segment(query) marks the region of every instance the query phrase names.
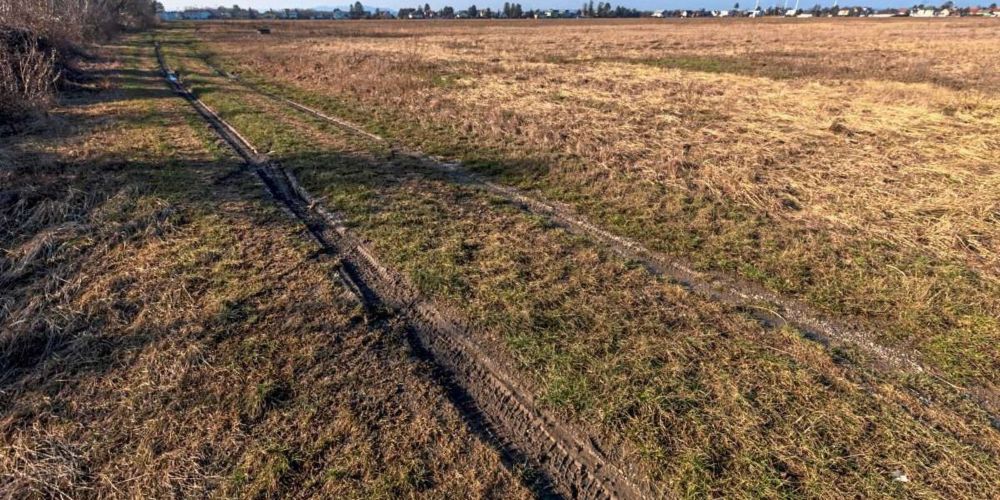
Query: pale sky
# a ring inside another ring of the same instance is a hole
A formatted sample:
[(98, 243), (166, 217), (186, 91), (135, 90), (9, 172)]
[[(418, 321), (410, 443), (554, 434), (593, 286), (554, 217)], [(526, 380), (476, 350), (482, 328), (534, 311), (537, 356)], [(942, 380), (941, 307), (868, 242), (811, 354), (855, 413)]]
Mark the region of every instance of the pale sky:
[[(254, 8), (259, 10), (291, 8), (307, 8), (320, 5), (331, 6), (342, 6), (350, 3), (345, 0), (247, 0), (226, 2), (218, 0), (160, 0), (167, 10), (178, 10), (188, 7), (213, 7), (221, 5), (231, 6), (235, 3), (243, 8)], [(611, 4), (644, 10), (673, 9), (732, 9), (735, 0), (611, 0)], [(435, 10), (448, 5), (460, 10), (474, 4), (480, 8), (491, 7), (495, 9), (502, 6), (503, 1), (451, 0), (428, 1), (404, 0), (363, 0), (364, 6), (389, 8), (414, 7), (428, 2)], [(914, 0), (910, 3), (900, 0), (842, 0), (838, 3), (843, 6), (861, 5), (878, 8), (889, 7), (905, 7), (915, 4), (940, 4), (945, 0)], [(513, 0), (512, 3), (520, 3), (525, 9), (538, 8), (578, 9), (584, 0)], [(810, 8), (817, 3), (823, 6), (833, 5), (833, 0), (823, 0), (819, 2), (807, 0), (800, 0), (800, 8)], [(979, 1), (960, 1), (955, 3), (959, 5), (988, 5), (995, 0), (983, 0)], [(755, 0), (741, 0), (740, 7), (747, 10), (753, 7)], [(761, 7), (767, 7), (776, 4), (775, 0), (761, 0)], [(777, 5), (782, 5), (784, 0), (778, 0)], [(787, 5), (793, 5), (795, 0), (790, 0)]]

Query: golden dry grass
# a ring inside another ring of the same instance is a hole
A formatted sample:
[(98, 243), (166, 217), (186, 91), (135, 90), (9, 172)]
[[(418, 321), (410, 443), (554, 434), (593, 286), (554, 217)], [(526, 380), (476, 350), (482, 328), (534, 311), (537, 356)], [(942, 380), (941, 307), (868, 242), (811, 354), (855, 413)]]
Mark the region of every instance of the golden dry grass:
[[(977, 45), (995, 43), (996, 31), (980, 21), (872, 23), (805, 23), (282, 23), (271, 38), (252, 35), (244, 23), (194, 24), (160, 32), (167, 57), (199, 95), (254, 143), (291, 171), (370, 244), (381, 261), (405, 274), (423, 293), (470, 322), (470, 335), (524, 380), (542, 405), (598, 437), (607, 456), (676, 496), (987, 497), (998, 489), (1000, 438), (979, 406), (932, 376), (871, 371), (862, 352), (826, 350), (790, 331), (767, 329), (741, 311), (700, 298), (593, 243), (505, 201), (215, 76), (199, 57), (201, 48), (244, 77), (359, 122), (400, 142), (465, 160), (479, 171), (570, 203), (607, 227), (714, 269), (735, 272), (876, 328), (883, 343), (914, 347), (961, 385), (994, 388), (997, 369), (996, 168), (995, 61), (972, 65)], [(0, 139), (0, 395), (0, 496), (131, 496), (520, 497), (528, 494), (517, 475), (462, 419), (426, 365), (401, 340), (401, 325), (362, 313), (337, 280), (336, 259), (316, 253), (304, 230), (269, 200), (184, 102), (164, 90), (148, 41), (135, 40), (107, 50), (118, 55), (106, 66), (116, 90), (69, 95), (48, 130)]]
[(499, 454), (469, 428), (425, 363), (411, 354), (399, 324), (368, 321), (353, 296), (338, 280), (336, 261), (320, 254), (294, 219), (278, 209), (227, 151), (219, 150), (187, 104), (165, 89), (147, 40), (133, 39), (130, 43), (104, 49), (109, 60), (90, 70), (107, 72), (116, 89), (70, 94), (47, 130), (0, 139), (0, 250), (0, 498), (44, 498), (200, 496), (239, 497), (528, 497), (528, 492), (502, 463)]
[(318, 103), (410, 145), (463, 160), (485, 171), (567, 202), (615, 230), (691, 260), (703, 268), (738, 273), (782, 293), (798, 296), (826, 311), (863, 322), (886, 344), (916, 350), (955, 381), (994, 388), (1000, 369), (996, 345), (1000, 331), (1000, 178), (994, 152), (1000, 148), (1000, 102), (995, 93), (999, 65), (986, 48), (1000, 44), (994, 20), (934, 21), (851, 20), (695, 22), (299, 23), (277, 26), (273, 36), (259, 37), (238, 23), (201, 26), (188, 34), (232, 71)]
[[(672, 494), (732, 496), (843, 496), (918, 495), (975, 496), (993, 488), (997, 437), (976, 405), (923, 377), (892, 377), (869, 372), (852, 352), (831, 354), (791, 332), (769, 331), (738, 311), (691, 296), (678, 286), (653, 278), (643, 269), (502, 200), (403, 158), (388, 155), (383, 145), (355, 136), (295, 111), (215, 75), (195, 53), (186, 29), (160, 33), (170, 65), (181, 70), (196, 93), (254, 144), (297, 175), (329, 207), (345, 214), (352, 230), (368, 240), (380, 261), (404, 272), (426, 294), (469, 320), (475, 340), (506, 355), (501, 357), (524, 378), (543, 404), (602, 438), (605, 452)], [(891, 479), (897, 469), (920, 479), (904, 485)], [(296, 96), (320, 104), (331, 99), (304, 91)]]

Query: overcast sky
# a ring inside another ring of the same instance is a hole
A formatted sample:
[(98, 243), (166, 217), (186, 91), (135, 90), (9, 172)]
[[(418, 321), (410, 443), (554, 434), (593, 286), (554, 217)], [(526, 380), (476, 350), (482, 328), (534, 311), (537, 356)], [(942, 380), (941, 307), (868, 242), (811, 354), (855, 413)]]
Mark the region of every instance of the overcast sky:
[[(199, 7), (224, 5), (229, 6), (236, 4), (243, 8), (251, 7), (259, 10), (289, 8), (306, 8), (319, 5), (335, 6), (346, 5), (348, 1), (328, 0), (249, 0), (222, 2), (218, 0), (160, 0), (168, 10), (178, 10), (187, 7)], [(731, 9), (736, 0), (611, 0), (612, 4), (648, 10), (667, 9), (693, 9), (697, 8), (716, 9)], [(503, 1), (463, 0), (443, 0), (427, 2), (427, 0), (363, 0), (364, 5), (372, 7), (385, 7), (397, 9), (401, 7), (414, 7), (428, 2), (435, 9), (448, 5), (461, 9), (473, 4), (480, 8), (491, 7), (496, 8), (502, 6)], [(894, 6), (908, 6), (914, 3), (939, 4), (946, 0), (915, 0), (911, 3), (901, 0), (840, 0), (839, 5), (862, 5), (879, 8)], [(520, 3), (525, 9), (534, 8), (578, 8), (583, 4), (583, 0), (512, 0)], [(824, 6), (832, 5), (833, 0), (800, 0), (800, 7), (810, 7), (817, 3)], [(957, 5), (988, 5), (995, 0), (981, 0), (980, 2), (972, 1), (958, 1)], [(748, 9), (753, 7), (755, 0), (740, 0), (741, 8)], [(775, 4), (775, 0), (761, 0), (762, 8)], [(790, 0), (787, 5), (793, 5), (795, 0)], [(779, 0), (778, 4), (782, 5), (785, 0)]]

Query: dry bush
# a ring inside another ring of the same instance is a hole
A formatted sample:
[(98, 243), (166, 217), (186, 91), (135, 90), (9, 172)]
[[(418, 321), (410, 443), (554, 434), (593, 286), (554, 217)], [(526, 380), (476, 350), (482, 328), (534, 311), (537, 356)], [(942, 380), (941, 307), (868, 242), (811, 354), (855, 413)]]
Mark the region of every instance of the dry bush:
[(150, 0), (59, 0), (46, 2), (3, 2), (0, 6), (0, 125), (14, 129), (14, 125), (50, 107), (58, 81), (67, 76), (68, 62), (77, 56), (86, 44), (96, 41), (106, 41), (124, 29), (147, 28), (155, 23), (153, 4)]
[(0, 25), (28, 29), (55, 42), (61, 49), (96, 41), (107, 40), (123, 30), (144, 29), (152, 26), (155, 22), (155, 13), (152, 0), (51, 0), (47, 1), (4, 2), (0, 7)]
[(0, 31), (0, 126), (7, 126), (13, 130), (15, 124), (47, 108), (51, 103), (54, 89), (60, 73), (56, 63), (56, 54), (54, 50), (48, 49), (29, 32), (16, 30)]

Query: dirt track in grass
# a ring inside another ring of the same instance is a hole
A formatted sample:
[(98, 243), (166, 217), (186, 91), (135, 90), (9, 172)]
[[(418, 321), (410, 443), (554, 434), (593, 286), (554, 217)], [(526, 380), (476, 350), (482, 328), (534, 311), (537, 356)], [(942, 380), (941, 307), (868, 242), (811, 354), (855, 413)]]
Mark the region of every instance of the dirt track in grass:
[[(164, 43), (172, 61), (182, 65), (199, 95), (317, 194), (348, 217), (348, 223), (395, 269), (404, 270), (425, 294), (474, 319), (476, 342), (514, 353), (513, 365), (532, 385), (541, 403), (611, 439), (608, 452), (622, 454), (670, 491), (747, 491), (747, 487), (768, 491), (823, 491), (838, 483), (844, 490), (873, 492), (890, 486), (879, 483), (879, 464), (896, 456), (918, 456), (916, 469), (927, 478), (929, 458), (915, 449), (928, 428), (948, 429), (933, 439), (960, 440), (964, 459), (935, 464), (934, 491), (951, 491), (962, 482), (950, 474), (992, 469), (991, 461), (975, 454), (992, 449), (993, 434), (981, 434), (981, 412), (963, 423), (944, 415), (953, 407), (962, 415), (968, 403), (940, 393), (928, 398), (908, 393), (911, 381), (863, 371), (784, 331), (760, 332), (758, 324), (742, 321), (743, 314), (655, 282), (645, 270), (615, 256), (597, 259), (587, 256), (604, 254), (583, 238), (558, 236), (566, 232), (484, 191), (402, 154), (386, 158), (386, 147), (350, 135), (215, 77), (191, 52), (191, 44)], [(801, 463), (792, 480), (776, 479), (773, 490), (764, 485), (776, 464)], [(721, 475), (693, 485), (704, 452), (712, 456), (710, 468)], [(843, 449), (849, 468), (831, 471), (822, 461), (835, 449)], [(857, 437), (857, 421), (870, 422), (872, 430), (892, 428), (894, 436)], [(715, 444), (720, 434), (732, 437), (721, 449), (697, 444), (702, 437)], [(791, 363), (777, 368), (768, 362), (776, 355)], [(807, 373), (819, 378), (783, 378)], [(674, 289), (667, 299), (656, 290)], [(762, 463), (763, 474), (748, 472)], [(824, 415), (821, 425), (809, 415)], [(966, 470), (966, 458), (977, 464)], [(702, 425), (714, 431), (699, 434)], [(958, 443), (940, 444), (949, 450)]]
[[(610, 463), (597, 446), (595, 438), (569, 426), (534, 403), (534, 398), (512, 375), (467, 337), (461, 318), (452, 316), (421, 296), (399, 275), (383, 266), (367, 247), (350, 235), (338, 217), (330, 213), (287, 172), (258, 151), (250, 142), (181, 84), (171, 79), (171, 85), (186, 98), (260, 177), (275, 198), (286, 205), (308, 228), (319, 243), (339, 256), (346, 277), (369, 308), (389, 307), (407, 321), (418, 343), (472, 399), (470, 403), (503, 440), (541, 466), (559, 492), (573, 498), (640, 498), (652, 496), (647, 489), (627, 474), (619, 464)], [(173, 74), (162, 57), (157, 43), (156, 54), (166, 76)]]
[[(218, 78), (198, 60), (189, 26), (159, 31), (167, 59), (202, 100), (277, 164), (258, 170), (287, 205), (276, 198), (187, 103), (166, 90), (149, 38), (108, 48), (126, 62), (99, 91), (70, 95), (45, 129), (0, 140), (0, 354), (4, 412), (0, 422), (0, 444), (14, 452), (0, 456), (0, 485), (7, 492), (140, 497), (169, 490), (179, 496), (520, 497), (543, 494), (556, 478), (520, 451), (547, 446), (510, 440), (479, 406), (497, 395), (465, 390), (447, 364), (452, 347), (444, 336), (420, 343), (421, 325), (456, 326), (469, 343), (517, 382), (525, 399), (509, 401), (500, 411), (528, 402), (578, 437), (660, 496), (723, 497), (986, 497), (997, 488), (1000, 439), (973, 404), (927, 374), (868, 370), (866, 353), (824, 348), (790, 328), (765, 328), (752, 312), (695, 294), (599, 241), (427, 159), (347, 131)], [(333, 117), (346, 116), (385, 137), (405, 137), (371, 124), (366, 114), (345, 113), (324, 95), (264, 85)], [(559, 488), (598, 495), (602, 488), (571, 477)], [(381, 29), (386, 23), (339, 23), (336, 29)], [(324, 23), (282, 23), (290, 29), (326, 29)], [(472, 163), (464, 164), (483, 179), (498, 180)], [(240, 28), (241, 24), (203, 24), (198, 29)], [(455, 25), (398, 23), (400, 28)], [(502, 180), (534, 196), (535, 188)], [(540, 461), (567, 456), (557, 450)]]
[(103, 76), (98, 87), (67, 93), (49, 120), (19, 135), (0, 138), (0, 445), (0, 498), (284, 497), (351, 497), (530, 498), (533, 474), (523, 461), (504, 465), (502, 455), (468, 423), (428, 364), (407, 344), (404, 324), (365, 311), (344, 283), (336, 260), (313, 244), (296, 220), (278, 208), (226, 149), (213, 147), (213, 138), (184, 103), (164, 86), (148, 43), (133, 38), (101, 49), (90, 71)]
[(921, 360), (919, 353), (881, 344), (876, 336), (845, 318), (835, 318), (823, 313), (796, 299), (780, 295), (761, 286), (735, 276), (716, 272), (699, 272), (683, 258), (653, 251), (636, 240), (618, 235), (585, 219), (565, 205), (552, 202), (537, 194), (524, 192), (516, 188), (486, 179), (470, 171), (459, 162), (437, 158), (392, 142), (345, 119), (333, 116), (315, 108), (242, 81), (238, 77), (223, 70), (205, 58), (204, 63), (219, 75), (237, 83), (248, 90), (259, 93), (297, 110), (388, 147), (393, 155), (406, 155), (434, 169), (446, 172), (457, 182), (477, 186), (521, 206), (531, 213), (545, 217), (575, 232), (586, 236), (606, 246), (624, 258), (641, 262), (653, 273), (665, 276), (702, 297), (725, 303), (747, 312), (770, 328), (794, 327), (805, 338), (818, 342), (828, 349), (858, 348), (866, 353), (876, 369), (931, 374), (961, 396), (970, 398), (983, 408), (993, 426), (1000, 430), (1000, 395), (995, 387), (976, 386), (960, 387), (948, 380), (946, 375)]
[(996, 61), (982, 59), (981, 48), (997, 44), (996, 20), (963, 18), (943, 20), (582, 20), (545, 22), (305, 23), (282, 26), (263, 38), (239, 23), (180, 26), (177, 31), (240, 77), (424, 152), (458, 160), (486, 178), (564, 203), (596, 224), (660, 252), (683, 256), (697, 270), (736, 275), (836, 318), (850, 318), (885, 346), (912, 353), (957, 385), (995, 387), (1000, 359), (995, 348), (1000, 312), (997, 249), (997, 138)]

